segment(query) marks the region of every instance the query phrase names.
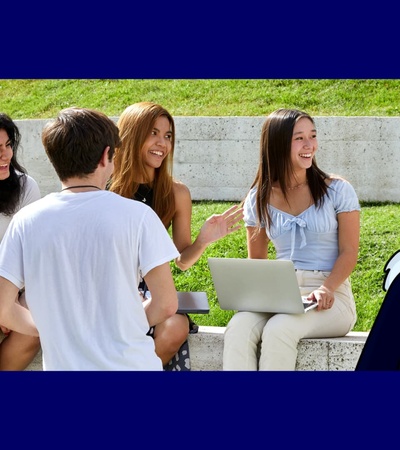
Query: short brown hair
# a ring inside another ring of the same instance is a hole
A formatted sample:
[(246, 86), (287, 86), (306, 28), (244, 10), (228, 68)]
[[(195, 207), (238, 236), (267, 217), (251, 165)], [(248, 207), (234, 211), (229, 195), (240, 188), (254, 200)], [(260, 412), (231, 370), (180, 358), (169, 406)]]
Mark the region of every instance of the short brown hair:
[(119, 131), (116, 124), (102, 112), (91, 109), (72, 107), (61, 110), (55, 119), (46, 124), (42, 132), (42, 142), (46, 152), (61, 181), (74, 177), (81, 177), (93, 173), (96, 169), (105, 148), (109, 145), (109, 159), (113, 158), (115, 148), (120, 145)]

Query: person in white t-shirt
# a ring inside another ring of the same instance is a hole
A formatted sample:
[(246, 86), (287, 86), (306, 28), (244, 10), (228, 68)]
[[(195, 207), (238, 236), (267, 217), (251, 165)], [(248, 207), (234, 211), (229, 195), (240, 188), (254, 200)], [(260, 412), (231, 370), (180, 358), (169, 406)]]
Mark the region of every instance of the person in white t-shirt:
[[(40, 190), (36, 181), (31, 177), (17, 160), (17, 153), (21, 139), (21, 134), (15, 122), (6, 113), (0, 113), (0, 242), (1, 242), (8, 226), (16, 212), (25, 206), (41, 198)], [(7, 371), (24, 370), (32, 361), (40, 349), (40, 342), (39, 338), (18, 333), (0, 325), (0, 371)], [(24, 293), (22, 289), (18, 294), (17, 299), (19, 303), (26, 306)]]
[[(113, 160), (115, 148), (121, 144), (116, 123), (99, 111), (82, 108), (67, 108), (45, 126), (42, 133), (42, 143), (62, 185), (61, 191), (49, 194), (16, 214), (8, 227), (4, 242), (0, 246), (0, 322), (12, 329), (35, 336), (40, 335), (44, 370), (163, 370), (161, 359), (157, 356), (153, 339), (146, 334), (149, 328), (165, 320), (176, 312), (178, 305), (177, 295), (169, 263), (179, 254), (157, 214), (145, 205), (105, 190), (106, 185), (114, 166)], [(144, 308), (137, 287), (142, 275), (152, 291), (152, 301)], [(26, 299), (29, 310), (21, 308), (12, 300), (23, 285), (26, 290)]]

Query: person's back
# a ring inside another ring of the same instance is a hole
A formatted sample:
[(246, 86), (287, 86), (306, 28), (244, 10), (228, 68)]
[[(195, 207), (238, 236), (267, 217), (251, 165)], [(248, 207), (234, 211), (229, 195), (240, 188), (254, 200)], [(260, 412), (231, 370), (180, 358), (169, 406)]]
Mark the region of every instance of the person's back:
[[(177, 251), (158, 216), (147, 206), (103, 190), (112, 169), (112, 153), (107, 146), (96, 170), (80, 181), (76, 177), (66, 177), (62, 167), (57, 172), (65, 187), (60, 192), (50, 194), (16, 214), (7, 231), (7, 246), (0, 247), (0, 274), (17, 286), (25, 284), (27, 302), (42, 343), (44, 370), (162, 370), (161, 361), (155, 352), (153, 339), (146, 335), (151, 320), (158, 320), (153, 311), (163, 320), (175, 312), (177, 305), (176, 293), (169, 267), (169, 261), (176, 257)], [(157, 293), (151, 319), (144, 308), (137, 287), (141, 273), (145, 276), (155, 272), (165, 285), (165, 299), (160, 297), (161, 289), (151, 281), (155, 275), (149, 275), (150, 282)], [(60, 157), (44, 146), (57, 170)]]
[[(140, 269), (154, 264), (154, 259), (163, 246), (163, 236), (157, 227), (158, 219), (150, 209), (138, 202), (130, 201), (108, 191), (92, 191), (75, 194), (68, 191), (49, 195), (31, 207), (27, 208), (18, 215), (15, 225), (25, 222), (24, 234), (17, 243), (23, 248), (25, 273), (26, 294), (30, 309), (41, 335), (43, 354), (43, 365), (46, 370), (110, 370), (161, 369), (161, 364), (154, 351), (154, 341), (146, 335), (149, 326), (138, 291), (134, 288)], [(56, 254), (56, 264), (52, 261)]]

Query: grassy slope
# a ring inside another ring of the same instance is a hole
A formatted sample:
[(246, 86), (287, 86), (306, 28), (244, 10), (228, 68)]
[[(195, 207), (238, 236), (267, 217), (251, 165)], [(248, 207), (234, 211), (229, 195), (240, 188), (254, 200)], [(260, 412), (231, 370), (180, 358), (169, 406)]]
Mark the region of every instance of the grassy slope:
[(254, 79), (202, 80), (190, 79), (164, 80), (160, 79), (128, 80), (111, 79), (53, 80), (44, 79), (36, 80), (14, 80), (0, 79), (0, 109), (15, 119), (46, 118), (55, 116), (60, 109), (69, 106), (89, 107), (99, 109), (111, 116), (118, 116), (127, 105), (139, 101), (154, 101), (163, 105), (175, 116), (250, 116), (265, 115), (280, 107), (293, 107), (303, 109), (315, 116), (395, 116), (400, 114), (399, 90), (400, 80), (330, 80), (295, 80), (262, 80)]

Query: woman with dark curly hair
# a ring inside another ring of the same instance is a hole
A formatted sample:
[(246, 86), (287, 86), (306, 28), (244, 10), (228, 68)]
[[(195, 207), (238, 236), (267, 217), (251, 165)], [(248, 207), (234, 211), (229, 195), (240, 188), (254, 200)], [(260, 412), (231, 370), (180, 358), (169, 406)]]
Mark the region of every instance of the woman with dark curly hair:
[[(17, 151), (20, 144), (21, 136), (18, 127), (8, 115), (0, 112), (0, 243), (15, 213), (26, 205), (35, 201), (41, 197), (38, 185), (34, 179), (28, 175), (26, 171), (17, 160)], [(0, 325), (0, 370), (24, 370), (35, 357), (40, 348), (39, 338), (25, 335), (10, 330)], [(17, 301), (26, 307), (24, 290), (20, 290)]]

